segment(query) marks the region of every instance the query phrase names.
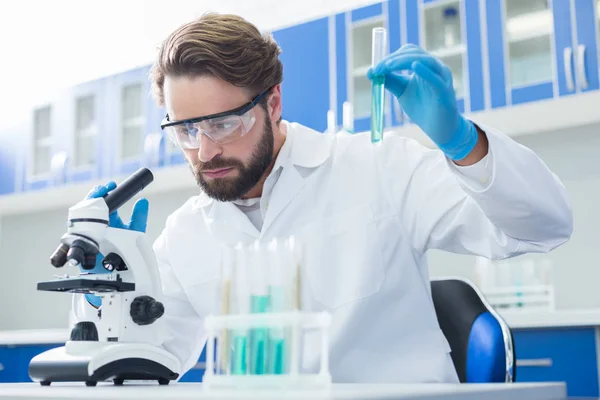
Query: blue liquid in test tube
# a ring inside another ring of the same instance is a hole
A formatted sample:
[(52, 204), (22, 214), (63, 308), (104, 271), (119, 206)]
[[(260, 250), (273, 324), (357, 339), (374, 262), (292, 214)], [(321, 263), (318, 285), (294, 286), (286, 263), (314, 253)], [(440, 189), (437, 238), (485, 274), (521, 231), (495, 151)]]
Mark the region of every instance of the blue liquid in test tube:
[[(385, 75), (377, 75), (373, 77), (372, 84), (371, 111), (371, 143), (377, 143), (383, 140), (385, 105)], [(385, 57), (387, 45), (385, 28), (378, 27), (373, 29), (372, 34), (372, 67), (375, 68), (380, 61)]]

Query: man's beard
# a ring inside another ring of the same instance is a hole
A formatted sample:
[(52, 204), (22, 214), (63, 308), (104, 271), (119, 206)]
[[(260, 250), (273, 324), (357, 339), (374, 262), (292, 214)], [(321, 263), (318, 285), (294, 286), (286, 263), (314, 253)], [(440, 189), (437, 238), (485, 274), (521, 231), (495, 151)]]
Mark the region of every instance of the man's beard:
[[(208, 196), (218, 201), (226, 202), (240, 199), (251, 189), (257, 184), (272, 162), (273, 156), (274, 139), (271, 121), (266, 118), (263, 128), (262, 137), (253, 152), (248, 165), (244, 165), (240, 160), (231, 158), (230, 159), (217, 157), (205, 163), (197, 162), (192, 166), (197, 183)], [(209, 180), (205, 180), (201, 172), (203, 170), (212, 170), (221, 168), (233, 168), (237, 169), (239, 173), (237, 177), (232, 177), (216, 178)]]

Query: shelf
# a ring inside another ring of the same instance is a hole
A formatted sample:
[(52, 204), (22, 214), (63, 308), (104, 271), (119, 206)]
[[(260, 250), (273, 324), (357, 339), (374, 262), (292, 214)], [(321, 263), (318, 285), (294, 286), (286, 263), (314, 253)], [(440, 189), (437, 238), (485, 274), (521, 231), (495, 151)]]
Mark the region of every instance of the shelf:
[(371, 66), (372, 65), (367, 65), (369, 66), (364, 66), (355, 68), (352, 72), (352, 76), (355, 78), (367, 77), (366, 76), (368, 71)]
[(442, 48), (434, 50), (430, 52), (432, 56), (439, 58), (445, 58), (452, 57), (464, 54), (465, 53), (467, 49), (466, 45), (462, 44), (451, 47), (443, 48)]
[(541, 10), (539, 11), (533, 12), (510, 18), (506, 23), (506, 30), (507, 40), (509, 43), (521, 41), (544, 36), (550, 36), (553, 31), (553, 17), (550, 10)]

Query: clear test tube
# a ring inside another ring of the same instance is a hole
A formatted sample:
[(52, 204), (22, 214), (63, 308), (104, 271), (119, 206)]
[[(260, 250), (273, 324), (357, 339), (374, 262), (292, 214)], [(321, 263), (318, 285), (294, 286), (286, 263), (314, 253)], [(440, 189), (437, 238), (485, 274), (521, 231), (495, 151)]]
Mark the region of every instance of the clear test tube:
[(347, 101), (343, 103), (343, 110), (342, 114), (343, 122), (343, 129), (348, 133), (354, 133), (354, 118), (353, 107), (351, 103)]
[[(248, 252), (243, 244), (238, 243), (235, 248), (235, 260), (233, 278), (234, 278), (232, 307), (233, 313), (242, 314), (248, 314), (250, 311), (250, 291), (248, 285), (248, 271), (249, 265)], [(248, 371), (248, 329), (233, 329), (232, 336), (232, 347), (231, 365), (230, 369), (232, 375), (245, 375)]]
[[(268, 245), (269, 263), (268, 273), (269, 279), (269, 294), (270, 312), (275, 313), (282, 313), (288, 311), (289, 284), (286, 278), (286, 261), (285, 246), (283, 242), (274, 238)], [(273, 327), (269, 329), (268, 344), (268, 373), (273, 374), (284, 374), (286, 367), (286, 350), (287, 342), (284, 328)]]
[(327, 114), (327, 132), (330, 134), (335, 134), (336, 132), (336, 116), (334, 110), (329, 110)]
[[(371, 139), (372, 143), (377, 143), (383, 140), (385, 105), (385, 90), (384, 86), (385, 82), (385, 75), (374, 75), (372, 82), (371, 115)], [(372, 67), (374, 68), (385, 58), (387, 51), (387, 37), (385, 28), (379, 27), (373, 29), (372, 34)]]
[[(233, 249), (224, 246), (221, 250), (221, 258), (222, 260), (220, 274), (220, 284), (219, 297), (220, 307), (219, 311), (220, 315), (229, 315), (232, 311), (231, 305), (232, 295), (232, 286), (234, 262), (234, 258)], [(227, 329), (223, 329), (218, 333), (216, 361), (216, 374), (229, 374), (229, 333)]]
[[(249, 259), (251, 263), (250, 271), (250, 313), (264, 313), (269, 312), (268, 277), (268, 256), (264, 245), (261, 246), (259, 242), (255, 242), (251, 250), (251, 255)], [(250, 374), (261, 375), (266, 373), (267, 365), (267, 352), (268, 328), (264, 327), (255, 327), (250, 330), (250, 347), (249, 351), (250, 365)]]

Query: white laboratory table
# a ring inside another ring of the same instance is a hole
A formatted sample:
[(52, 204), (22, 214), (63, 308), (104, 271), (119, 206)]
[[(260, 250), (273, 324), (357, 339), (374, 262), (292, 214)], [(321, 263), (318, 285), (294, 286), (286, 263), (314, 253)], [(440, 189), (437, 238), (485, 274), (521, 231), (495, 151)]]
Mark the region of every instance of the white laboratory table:
[(192, 399), (196, 400), (209, 399), (332, 399), (361, 400), (374, 399), (465, 400), (505, 400), (566, 400), (566, 389), (564, 383), (476, 384), (370, 384), (366, 385), (352, 384), (336, 384), (326, 390), (291, 390), (287, 391), (271, 390), (204, 390), (201, 383), (177, 383), (166, 386), (132, 384), (121, 386), (115, 386), (109, 383), (99, 384), (95, 387), (86, 387), (82, 384), (53, 384), (49, 387), (44, 387), (34, 383), (21, 383), (19, 384), (0, 384), (0, 399), (13, 399), (26, 400), (51, 399), (72, 400), (84, 398), (87, 400), (100, 399), (112, 400), (117, 399), (131, 400), (138, 399), (150, 400), (155, 399), (168, 399), (177, 400)]

